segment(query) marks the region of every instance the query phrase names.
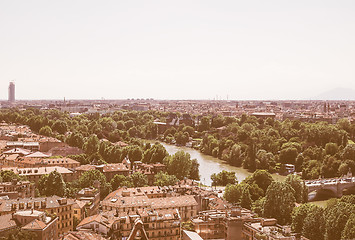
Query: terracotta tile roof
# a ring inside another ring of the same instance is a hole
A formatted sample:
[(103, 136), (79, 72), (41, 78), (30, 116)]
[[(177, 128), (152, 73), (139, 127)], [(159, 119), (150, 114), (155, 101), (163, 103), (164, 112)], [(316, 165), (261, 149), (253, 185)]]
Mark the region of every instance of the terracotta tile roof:
[(150, 206), (149, 199), (147, 196), (133, 196), (131, 197), (113, 197), (104, 201), (106, 204), (111, 206), (118, 207), (122, 207), (120, 208), (127, 207), (131, 207), (146, 206), (146, 207)]
[(11, 161), (15, 161), (19, 156), (19, 154), (12, 154), (8, 156), (7, 155), (6, 160)]
[[(12, 207), (11, 209), (12, 204), (17, 204), (17, 208), (20, 203), (26, 203), (27, 206), (29, 202), (31, 202), (34, 207), (36, 203), (40, 205), (41, 205), (41, 201), (46, 203), (46, 205), (45, 209), (57, 208), (63, 206), (69, 205), (73, 205), (74, 203), (73, 199), (68, 199), (62, 198), (58, 196), (52, 196), (50, 197), (29, 198), (23, 198), (18, 200), (16, 199), (8, 199), (6, 200), (0, 199), (0, 212), (8, 212), (12, 211)], [(65, 205), (65, 201), (62, 201), (63, 199), (67, 201)], [(39, 209), (43, 209), (40, 206)], [(63, 203), (61, 205), (60, 201), (61, 202)]]
[(37, 151), (37, 152), (32, 153), (26, 156), (26, 158), (45, 158), (50, 156), (41, 152)]
[(8, 214), (0, 216), (0, 234), (3, 231), (5, 231), (9, 229), (16, 228), (17, 226), (16, 222), (12, 218), (12, 214)]
[(79, 209), (77, 208), (82, 209), (86, 204), (86, 202), (78, 200), (75, 200), (75, 202), (73, 206), (73, 208), (76, 208)]
[(43, 222), (37, 219), (34, 220), (26, 225), (22, 227), (22, 229), (31, 230), (43, 230), (47, 225)]
[(68, 169), (63, 167), (57, 166), (50, 166), (48, 167), (42, 167), (24, 168), (3, 168), (0, 170), (9, 170), (14, 172), (15, 173), (21, 175), (19, 176), (35, 175), (39, 175), (48, 174), (54, 171), (56, 171), (62, 174), (70, 174), (73, 172)]
[(87, 171), (94, 170), (96, 169), (94, 165), (90, 165), (86, 164), (88, 165), (82, 165), (74, 169), (77, 171)]
[(76, 231), (74, 232), (70, 232), (66, 234), (66, 235), (61, 238), (61, 240), (106, 240), (101, 235), (88, 231)]
[(3, 154), (16, 154), (27, 155), (31, 153), (31, 151), (26, 149), (20, 148), (14, 148), (12, 149), (11, 149), (7, 151), (3, 152)]
[(196, 206), (198, 205), (194, 197), (189, 195), (187, 195), (183, 196), (170, 197), (162, 198), (154, 198), (150, 199), (151, 207), (155, 209), (160, 208), (171, 208), (189, 206)]
[(125, 164), (119, 163), (115, 163), (117, 164), (107, 164), (103, 167), (103, 171), (105, 172), (109, 172), (124, 171), (129, 171), (129, 170)]
[(95, 215), (88, 217), (84, 219), (77, 225), (77, 229), (83, 226), (94, 222), (99, 223), (109, 228), (110, 228), (115, 221), (115, 220), (119, 220), (112, 214), (98, 214), (96, 215)]

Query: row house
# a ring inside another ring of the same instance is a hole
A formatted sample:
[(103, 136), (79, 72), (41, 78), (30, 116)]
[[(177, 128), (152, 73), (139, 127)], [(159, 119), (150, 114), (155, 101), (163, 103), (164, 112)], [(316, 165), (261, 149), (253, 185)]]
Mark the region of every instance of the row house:
[(8, 237), (11, 232), (19, 228), (24, 231), (32, 233), (36, 235), (36, 239), (41, 240), (54, 240), (58, 239), (57, 227), (58, 217), (48, 215), (41, 211), (34, 210), (18, 211), (14, 213), (0, 216), (0, 236), (4, 237)]

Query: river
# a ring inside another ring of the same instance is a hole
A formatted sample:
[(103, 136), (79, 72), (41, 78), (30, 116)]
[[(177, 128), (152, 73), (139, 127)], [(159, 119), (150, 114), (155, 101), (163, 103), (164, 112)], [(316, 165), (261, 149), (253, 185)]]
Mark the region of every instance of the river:
[[(200, 175), (201, 183), (208, 186), (211, 186), (212, 181), (210, 177), (213, 173), (218, 173), (222, 171), (222, 170), (231, 171), (235, 172), (238, 182), (240, 182), (250, 175), (253, 174), (245, 169), (238, 167), (232, 166), (228, 164), (224, 161), (214, 157), (204, 154), (199, 151), (192, 148), (178, 146), (169, 144), (162, 142), (160, 142), (166, 149), (169, 154), (171, 155), (175, 153), (180, 150), (182, 150), (190, 154), (192, 159), (196, 159), (200, 165), (199, 172), (200, 170)], [(275, 174), (271, 174), (275, 180), (282, 180), (286, 177)]]
[[(210, 187), (212, 182), (210, 176), (214, 173), (218, 173), (223, 170), (230, 171), (234, 171), (239, 182), (243, 181), (247, 177), (252, 174), (252, 173), (243, 168), (232, 166), (217, 158), (204, 154), (199, 151), (192, 148), (173, 145), (162, 142), (160, 142), (166, 149), (170, 155), (175, 154), (177, 151), (182, 150), (190, 154), (192, 159), (196, 159), (200, 165), (200, 171), (201, 183)], [(311, 199), (312, 203), (325, 208), (327, 200), (314, 198), (316, 196), (312, 196)], [(276, 174), (271, 174), (275, 181), (283, 181), (286, 177)], [(153, 143), (157, 141), (147, 141)]]

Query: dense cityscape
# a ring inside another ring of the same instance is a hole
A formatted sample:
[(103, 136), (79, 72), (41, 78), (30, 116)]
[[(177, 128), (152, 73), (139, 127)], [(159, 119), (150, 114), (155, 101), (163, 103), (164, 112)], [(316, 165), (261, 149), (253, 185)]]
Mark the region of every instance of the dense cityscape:
[(64, 0), (58, 1), (36, 0), (0, 1), (0, 240), (355, 240), (355, 0), (310, 0), (287, 1), (281, 0), (226, 0), (132, 1)]
[(226, 239), (252, 240), (257, 239), (308, 240), (331, 239), (354, 239), (355, 222), (355, 121), (355, 102), (349, 101), (229, 101), (225, 100), (185, 101), (142, 99), (112, 100), (70, 100), (16, 101), (15, 96), (15, 85), (12, 81), (9, 85), (8, 101), (1, 101), (0, 122), (1, 165), (0, 202), (0, 236), (4, 239)]

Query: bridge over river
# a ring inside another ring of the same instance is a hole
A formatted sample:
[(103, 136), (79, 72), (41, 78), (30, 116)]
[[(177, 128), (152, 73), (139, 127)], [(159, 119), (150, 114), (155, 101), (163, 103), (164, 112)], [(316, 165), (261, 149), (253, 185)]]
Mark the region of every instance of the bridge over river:
[(355, 177), (348, 177), (344, 178), (333, 178), (329, 179), (309, 180), (305, 180), (305, 183), (308, 188), (308, 193), (314, 192), (315, 191), (318, 193), (322, 191), (323, 192), (327, 192), (331, 194), (336, 197), (340, 197), (343, 195), (343, 191), (346, 189), (355, 189)]

